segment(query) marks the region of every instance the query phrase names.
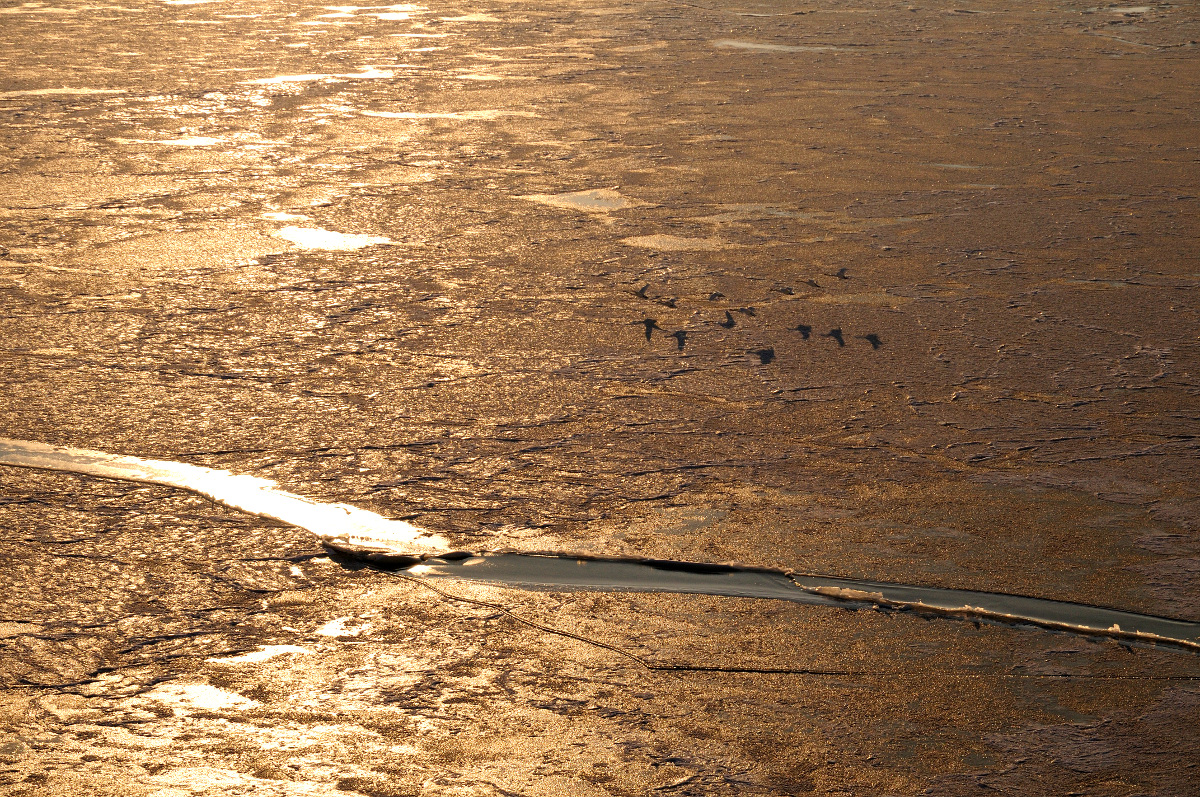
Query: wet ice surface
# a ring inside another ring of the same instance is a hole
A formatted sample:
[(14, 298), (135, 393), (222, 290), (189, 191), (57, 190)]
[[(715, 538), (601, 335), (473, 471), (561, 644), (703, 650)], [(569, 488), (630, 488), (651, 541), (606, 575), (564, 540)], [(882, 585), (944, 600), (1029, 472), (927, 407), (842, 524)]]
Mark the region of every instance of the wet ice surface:
[[(343, 502), (438, 531), (455, 544), (788, 566), (853, 578), (1016, 593), (1200, 618), (1195, 439), (1197, 199), (1193, 160), (1196, 10), (985, 3), (959, 8), (753, 4), (625, 9), (571, 3), (354, 9), (227, 1), (192, 5), (47, 3), (6, 9), (0, 29), (5, 131), (0, 249), (5, 372), (3, 435), (253, 474), (325, 502)], [(123, 794), (152, 793), (203, 781), (263, 793), (509, 792), (644, 793), (660, 785), (708, 793), (975, 793), (981, 784), (1027, 792), (1187, 793), (1179, 780), (1198, 743), (1195, 685), (1153, 678), (1195, 676), (1187, 657), (1038, 632), (719, 597), (532, 592), (437, 582), (661, 662), (721, 668), (680, 682), (650, 675), (616, 654), (529, 628), (406, 582), (325, 562), (309, 536), (157, 488), (4, 469), (3, 574), (4, 788), (96, 794), (121, 775)], [(175, 709), (144, 694), (162, 684), (204, 684), (255, 702), (253, 709)], [(610, 186), (646, 205), (592, 214), (518, 198)], [(305, 251), (272, 234), (286, 225), (391, 239), (401, 245)], [(252, 664), (214, 665), (274, 644), (313, 649)], [(720, 249), (625, 245), (658, 236), (722, 243)], [(720, 40), (848, 52), (784, 52), (717, 47)], [(315, 633), (337, 618), (371, 631), (343, 638)], [(202, 147), (138, 143), (203, 137), (228, 142)], [(843, 676), (731, 672), (737, 669), (844, 672)], [(253, 84), (291, 75), (334, 78)]]

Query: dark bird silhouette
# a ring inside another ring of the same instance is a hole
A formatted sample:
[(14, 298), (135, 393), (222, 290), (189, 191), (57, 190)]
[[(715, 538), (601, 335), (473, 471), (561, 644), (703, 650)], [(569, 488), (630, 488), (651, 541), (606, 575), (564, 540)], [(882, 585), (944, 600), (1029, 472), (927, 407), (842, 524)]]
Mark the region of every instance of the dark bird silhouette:
[(754, 307), (744, 307), (742, 308), (737, 308), (736, 312), (742, 313), (748, 316), (752, 317), (756, 317), (756, 311)]
[(882, 342), (878, 336), (874, 333), (870, 333), (862, 337), (871, 344), (873, 349), (878, 349), (882, 344)]
[(671, 334), (677, 341), (678, 349), (683, 351), (687, 335), (687, 333), (684, 329)]
[(794, 330), (800, 332), (804, 340), (808, 340), (811, 334), (812, 328), (810, 325), (803, 324), (799, 324)]
[(842, 280), (849, 279), (846, 268), (841, 268), (836, 272), (828, 275)]
[(659, 297), (654, 300), (659, 303), (671, 308), (676, 308), (677, 297)]
[(658, 325), (656, 319), (647, 318), (642, 321), (645, 327), (645, 335), (647, 340), (651, 340), (651, 332), (655, 329), (661, 329)]
[(727, 309), (725, 312), (725, 321), (719, 322), (719, 325), (727, 329), (733, 328), (736, 324), (736, 322), (729, 311)]
[(775, 352), (773, 348), (766, 348), (762, 349), (753, 350), (749, 353), (756, 355), (760, 360), (761, 364), (769, 364), (775, 357)]
[(789, 286), (778, 286), (772, 289), (776, 291), (786, 295), (794, 295), (795, 293), (794, 289)]
[(708, 300), (711, 301), (716, 301), (720, 299), (725, 297), (725, 295), (718, 291), (710, 293)]
[(647, 298), (646, 293), (649, 287), (649, 284), (644, 285), (636, 291), (635, 290), (635, 295), (643, 299)]
[(805, 280), (806, 284), (813, 287), (817, 287), (817, 288), (821, 287), (813, 278), (809, 278)]
[(832, 338), (837, 341), (838, 345), (842, 348), (845, 344), (841, 328), (835, 328), (826, 333), (821, 336)]

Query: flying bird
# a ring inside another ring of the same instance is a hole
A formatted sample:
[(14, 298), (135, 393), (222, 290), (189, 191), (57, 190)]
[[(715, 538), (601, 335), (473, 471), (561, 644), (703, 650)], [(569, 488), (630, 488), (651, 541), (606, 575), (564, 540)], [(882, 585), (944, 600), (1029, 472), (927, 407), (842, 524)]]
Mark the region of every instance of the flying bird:
[(710, 293), (708, 300), (711, 301), (716, 301), (720, 299), (725, 297), (725, 295), (718, 291)]
[(873, 349), (878, 349), (882, 344), (882, 342), (878, 336), (874, 333), (870, 333), (862, 337), (871, 344)]
[(736, 322), (733, 318), (729, 310), (725, 310), (725, 321), (719, 322), (719, 325), (727, 329), (733, 328), (736, 324)]
[(755, 317), (756, 315), (756, 311), (754, 307), (744, 307), (742, 308), (737, 308), (736, 312), (742, 313), (748, 316)]
[(684, 329), (671, 334), (677, 341), (678, 349), (683, 351), (687, 335), (687, 333)]
[(809, 278), (805, 280), (806, 284), (813, 287), (817, 287), (817, 288), (821, 287), (813, 278)]
[(644, 285), (636, 291), (635, 290), (635, 295), (643, 299), (647, 298), (646, 293), (649, 287), (649, 284)]
[(847, 275), (847, 268), (840, 268), (838, 271), (832, 274), (826, 274), (829, 276), (844, 280), (849, 278)]
[(810, 325), (803, 324), (799, 324), (794, 330), (800, 332), (804, 340), (808, 340), (811, 334), (812, 328)]
[(658, 325), (656, 319), (646, 318), (641, 322), (645, 327), (645, 332), (646, 340), (650, 341), (652, 329), (661, 329)]
[(752, 350), (750, 353), (759, 357), (761, 364), (769, 364), (775, 357), (775, 352), (773, 348), (765, 348), (763, 349)]
[(837, 341), (839, 347), (844, 347), (845, 344), (841, 328), (835, 328), (826, 333), (821, 336), (832, 338)]

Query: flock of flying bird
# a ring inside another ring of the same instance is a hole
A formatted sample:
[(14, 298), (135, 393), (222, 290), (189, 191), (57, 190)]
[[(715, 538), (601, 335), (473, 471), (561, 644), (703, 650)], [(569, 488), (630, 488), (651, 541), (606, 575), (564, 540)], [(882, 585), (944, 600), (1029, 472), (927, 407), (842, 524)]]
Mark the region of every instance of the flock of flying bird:
[[(737, 325), (733, 312), (753, 317), (757, 314), (754, 307), (742, 307), (731, 310), (725, 309), (725, 320), (718, 322), (722, 328), (731, 329)], [(767, 364), (775, 360), (775, 351), (773, 347), (749, 350), (750, 354), (757, 356), (762, 364)], [(830, 338), (835, 341), (839, 347), (844, 347), (846, 343), (843, 331), (840, 327), (835, 327), (824, 333), (818, 333), (820, 337)], [(658, 324), (656, 319), (647, 317), (642, 320), (647, 341), (651, 340), (653, 330), (665, 331)], [(647, 296), (648, 284), (634, 292), (638, 297), (664, 303), (671, 307), (675, 306), (675, 300)], [(683, 351), (688, 333), (685, 329), (666, 334), (675, 339), (679, 350)], [(879, 349), (883, 342), (876, 333), (870, 333), (858, 337), (869, 343), (873, 349)], [(791, 329), (801, 334), (803, 340), (809, 340), (813, 332), (813, 326), (801, 323)], [(845, 267), (830, 275), (840, 279), (848, 279)], [(714, 292), (708, 297), (710, 301), (717, 301), (725, 296), (719, 292)], [(790, 288), (777, 288), (782, 292), (790, 295), (795, 292)], [(815, 287), (821, 286), (810, 278), (806, 283)]]

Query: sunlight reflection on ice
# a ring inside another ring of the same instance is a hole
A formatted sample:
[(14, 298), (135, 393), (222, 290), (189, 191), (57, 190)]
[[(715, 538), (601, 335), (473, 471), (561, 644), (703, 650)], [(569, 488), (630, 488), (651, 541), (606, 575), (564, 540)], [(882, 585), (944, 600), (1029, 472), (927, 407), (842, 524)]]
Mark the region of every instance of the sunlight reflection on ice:
[(60, 87), (39, 89), (19, 90), (0, 92), (0, 98), (5, 97), (34, 96), (112, 94), (125, 93), (124, 90), (110, 89), (78, 88)]
[(766, 52), (787, 52), (791, 53), (810, 52), (842, 52), (845, 48), (826, 45), (784, 45), (725, 39), (714, 42), (714, 46), (721, 48), (726, 48)]
[(337, 251), (345, 251), (359, 249), (374, 245), (394, 243), (390, 238), (379, 236), (344, 234), (318, 228), (309, 228), (289, 226), (276, 232), (275, 235), (289, 241), (299, 247), (305, 249), (315, 249)]
[(274, 221), (308, 221), (309, 217), (303, 215), (279, 211), (281, 212), (267, 212), (262, 214), (262, 218)]
[(329, 637), (354, 637), (370, 630), (371, 626), (369, 623), (353, 623), (353, 618), (348, 616), (333, 619), (323, 625), (314, 632), (318, 635)]
[(415, 553), (445, 553), (449, 544), (447, 540), (403, 521), (394, 520), (345, 504), (319, 502), (279, 490), (271, 480), (188, 464), (107, 454), (102, 452), (52, 446), (40, 443), (0, 438), (0, 464), (79, 473), (101, 477), (169, 486), (198, 493), (229, 507), (310, 531), (322, 540), (355, 545), (380, 546)]
[(600, 213), (628, 208), (644, 206), (646, 203), (628, 199), (614, 189), (604, 188), (548, 195), (544, 194), (524, 195), (519, 198), (555, 207)]
[(219, 658), (209, 658), (208, 661), (212, 663), (230, 665), (253, 663), (258, 663), (291, 653), (311, 655), (312, 651), (304, 647), (293, 645), (269, 645), (261, 647), (259, 651), (253, 651), (239, 656)]
[(524, 111), (502, 110), (480, 110), (478, 111), (444, 112), (400, 112), (378, 111), (361, 111), (362, 115), (374, 117), (400, 119), (450, 119), (473, 120), (492, 120), (507, 116), (528, 117), (535, 117), (534, 112)]
[(391, 71), (378, 69), (365, 65), (360, 73), (333, 74), (319, 73), (296, 74), (256, 79), (244, 82), (251, 84), (266, 85), (308, 82), (338, 79), (377, 79), (394, 77), (395, 73)]
[(195, 709), (213, 711), (228, 709), (245, 709), (258, 705), (258, 703), (234, 692), (224, 690), (207, 684), (191, 683), (167, 683), (158, 686), (146, 694), (147, 697), (174, 707), (177, 715), (185, 713), (183, 709)]
[(210, 146), (218, 144), (225, 143), (222, 139), (212, 137), (200, 136), (192, 136), (175, 139), (163, 140), (152, 142), (162, 145), (191, 147), (194, 146)]
[(690, 251), (713, 250), (722, 248), (723, 244), (720, 240), (711, 238), (692, 238), (663, 234), (629, 237), (621, 240), (621, 243), (631, 246), (654, 249), (665, 251)]
[(454, 17), (442, 17), (440, 21), (449, 22), (500, 22), (502, 19), (489, 14), (476, 12)]
[(355, 6), (351, 5), (343, 6), (322, 6), (323, 9), (333, 11), (344, 12), (367, 11), (385, 10), (399, 12), (419, 12), (427, 10), (425, 7), (412, 4), (394, 4), (390, 5), (364, 6)]
[(19, 7), (0, 9), (0, 14), (70, 14), (77, 13), (75, 9), (60, 8), (54, 7), (45, 7), (35, 3), (26, 3)]

